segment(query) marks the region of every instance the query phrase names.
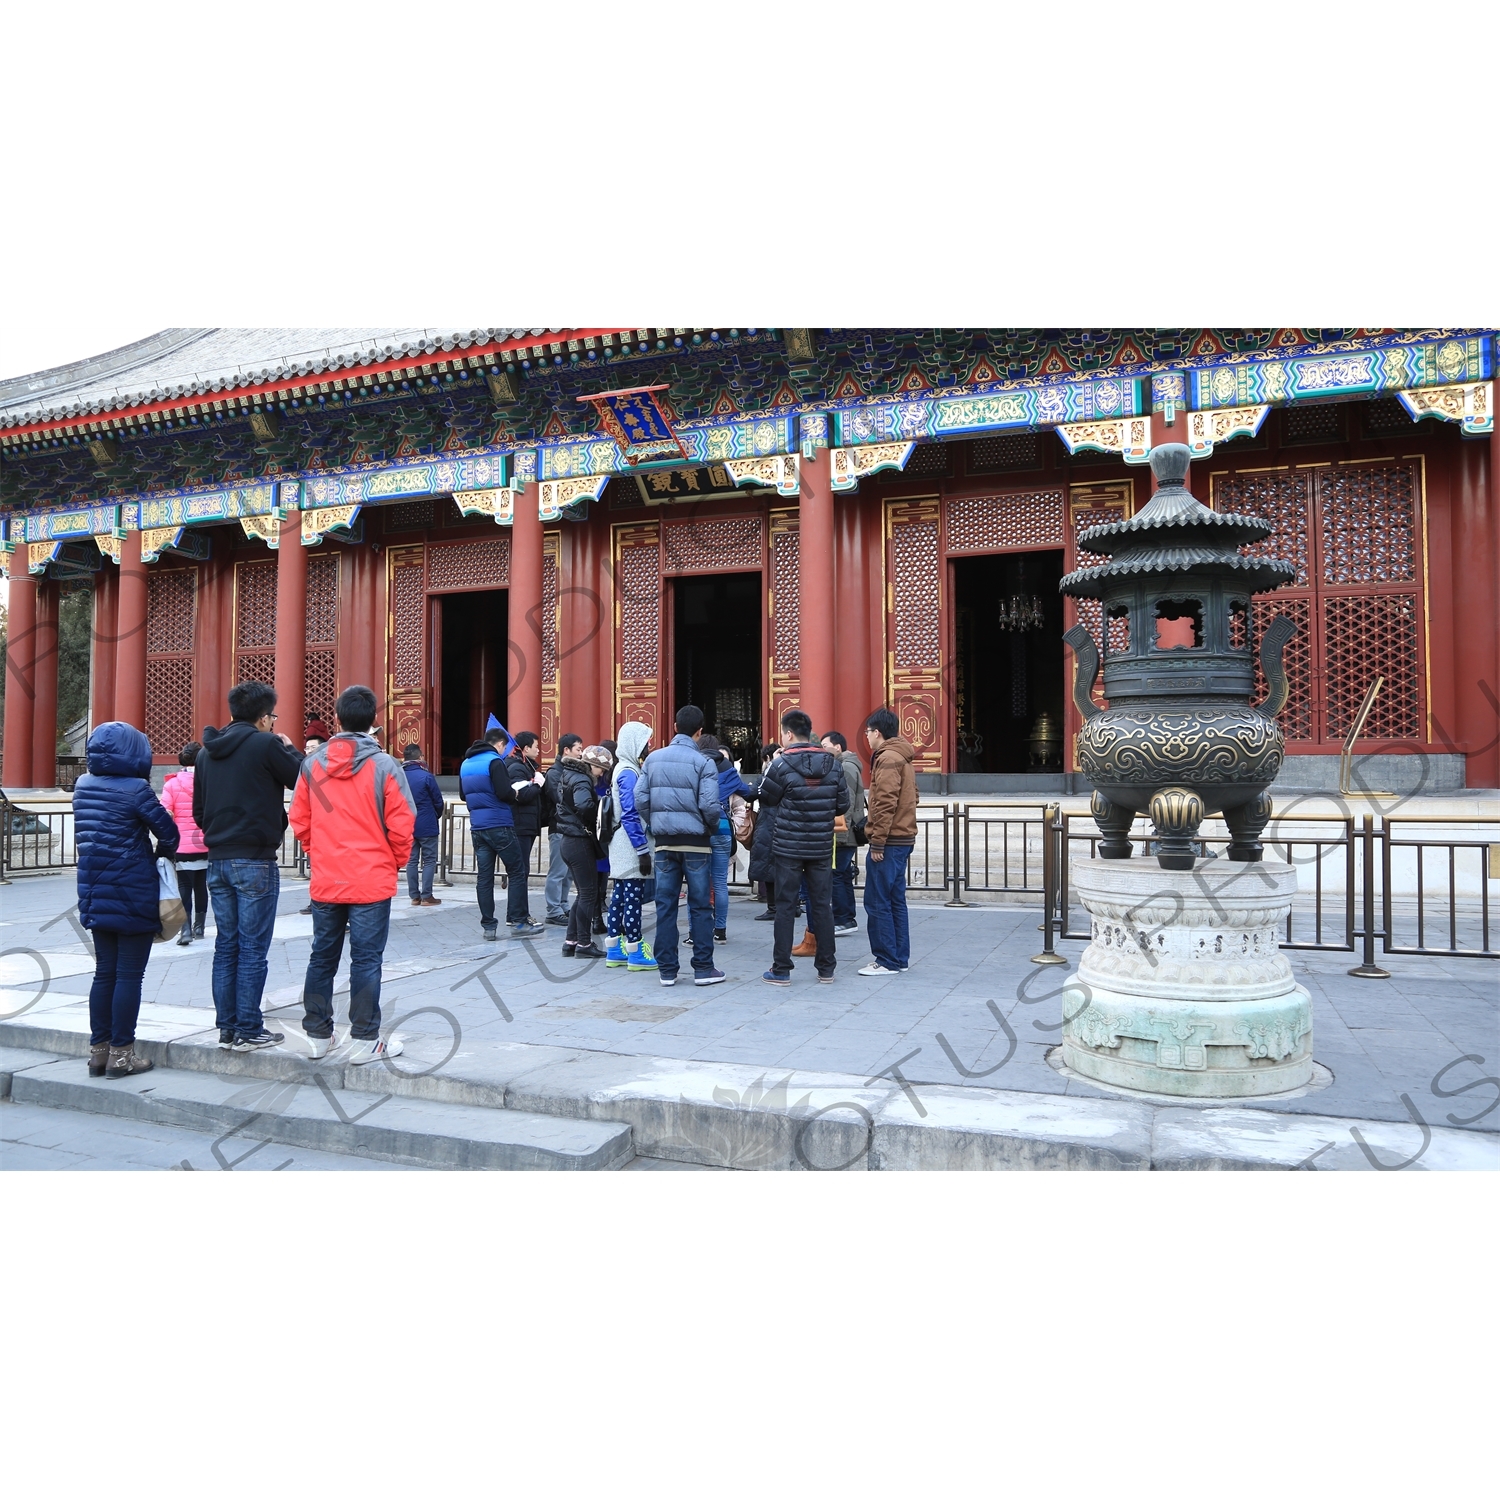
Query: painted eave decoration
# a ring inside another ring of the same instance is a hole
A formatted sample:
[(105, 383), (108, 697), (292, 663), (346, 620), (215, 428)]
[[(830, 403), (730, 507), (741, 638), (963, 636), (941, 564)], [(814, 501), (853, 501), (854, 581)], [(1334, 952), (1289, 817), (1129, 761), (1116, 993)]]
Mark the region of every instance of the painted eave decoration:
[(664, 384), (626, 389), (577, 397), (578, 402), (593, 406), (602, 430), (616, 442), (625, 461), (632, 466), (645, 462), (688, 457), (687, 453), (658, 397), (668, 387)]

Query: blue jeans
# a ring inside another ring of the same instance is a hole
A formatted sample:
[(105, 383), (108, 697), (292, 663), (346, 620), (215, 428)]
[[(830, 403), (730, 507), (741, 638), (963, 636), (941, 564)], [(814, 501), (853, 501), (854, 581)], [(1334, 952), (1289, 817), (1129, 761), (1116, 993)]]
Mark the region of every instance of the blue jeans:
[(727, 927), (728, 887), (728, 870), (734, 842), (732, 832), (722, 831), (711, 836), (711, 887), (713, 910), (713, 927), (724, 931)]
[(309, 1037), (326, 1038), (333, 1034), (334, 1015), (332, 998), (336, 973), (342, 957), (346, 927), (350, 937), (350, 1019), (353, 1038), (370, 1041), (379, 1037), (381, 1020), (380, 999), (383, 954), (388, 936), (391, 900), (362, 904), (312, 903), (314, 934), (304, 987), (304, 1030)]
[(864, 904), (867, 919), (867, 935), (873, 958), (883, 967), (892, 970), (904, 970), (910, 963), (910, 948), (906, 891), (906, 870), (912, 846), (886, 845), (883, 859), (866, 858)]
[(243, 1037), (256, 1035), (264, 1029), (261, 1002), (268, 969), (267, 957), (277, 912), (280, 884), (279, 870), (274, 860), (232, 860), (210, 860), (208, 880), (216, 927), (212, 980), (217, 1026)]
[(854, 897), (855, 883), (855, 860), (856, 850), (854, 845), (836, 844), (831, 890), (833, 915), (836, 926), (851, 926), (856, 924), (856, 910)]
[(512, 827), (499, 827), (484, 829), (472, 829), (471, 835), (476, 861), (476, 892), (482, 928), (496, 926), (494, 892), (495, 865), (498, 857), (507, 874), (507, 922), (514, 926), (526, 919), (528, 904), (526, 856)]
[(679, 971), (678, 905), (682, 885), (686, 882), (689, 908), (689, 929), (692, 947), (692, 966), (695, 972), (707, 973), (714, 969), (713, 919), (710, 904), (712, 876), (710, 852), (657, 851), (652, 859), (656, 893), (656, 924), (653, 949), (661, 977), (674, 977)]
[(96, 962), (96, 969), (89, 995), (91, 1045), (110, 1044), (116, 1048), (133, 1044), (142, 995), (142, 981), (153, 943), (151, 933), (127, 934), (96, 928), (92, 933)]
[(415, 900), (424, 897), (432, 897), (439, 852), (439, 835), (414, 837), (407, 870), (409, 898)]

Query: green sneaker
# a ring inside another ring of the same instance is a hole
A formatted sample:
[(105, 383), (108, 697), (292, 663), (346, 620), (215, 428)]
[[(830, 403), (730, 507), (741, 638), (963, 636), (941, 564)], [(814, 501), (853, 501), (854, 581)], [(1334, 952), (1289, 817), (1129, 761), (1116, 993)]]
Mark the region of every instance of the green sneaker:
[(627, 951), (627, 967), (629, 971), (656, 971), (658, 966), (649, 943), (642, 943)]

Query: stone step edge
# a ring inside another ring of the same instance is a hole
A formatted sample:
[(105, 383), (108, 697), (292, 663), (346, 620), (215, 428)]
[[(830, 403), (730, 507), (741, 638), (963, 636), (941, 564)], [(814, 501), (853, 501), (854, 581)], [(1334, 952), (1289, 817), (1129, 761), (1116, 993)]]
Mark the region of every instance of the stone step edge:
[[(631, 1125), (635, 1154), (699, 1165), (753, 1169), (868, 1170), (1079, 1168), (1141, 1170), (1399, 1168), (1395, 1165), (1500, 1170), (1500, 1137), (1493, 1133), (1226, 1106), (1174, 1106), (1123, 1100), (921, 1084), (915, 1091), (922, 1113), (896, 1082), (838, 1074), (806, 1074), (755, 1065), (706, 1063), (501, 1042), (488, 1051), (509, 1061), (487, 1081), (470, 1073), (403, 1076), (380, 1066), (328, 1068), (323, 1075), (331, 1087)], [(241, 1054), (217, 1050), (210, 1032), (139, 1047), (185, 1070), (284, 1080), (326, 1067), (281, 1051)], [(77, 1055), (87, 1046), (76, 1033), (40, 1025), (40, 1018), (25, 1031), (33, 1047)], [(0, 1023), (0, 1046), (19, 1039), (16, 1021)]]
[[(558, 1134), (559, 1117), (519, 1111), (485, 1111), (494, 1122), (513, 1128), (509, 1140), (475, 1132), (471, 1108), (389, 1095), (364, 1105), (344, 1091), (330, 1091), (324, 1100), (302, 1095), (301, 1087), (257, 1079), (236, 1088), (239, 1080), (160, 1067), (130, 1080), (89, 1079), (73, 1057), (16, 1069), (9, 1078), (12, 1101), (104, 1117), (123, 1118), (219, 1136), (221, 1141), (262, 1141), (412, 1166), (466, 1170), (617, 1170), (634, 1158), (629, 1128), (617, 1122), (569, 1120), (575, 1139), (569, 1143), (545, 1139)], [(228, 1097), (205, 1097), (200, 1087), (209, 1078), (223, 1085)], [(402, 1106), (373, 1120), (365, 1119), (388, 1101)], [(173, 1091), (173, 1080), (194, 1079), (200, 1088)], [(542, 1139), (526, 1140), (528, 1131), (538, 1132)]]

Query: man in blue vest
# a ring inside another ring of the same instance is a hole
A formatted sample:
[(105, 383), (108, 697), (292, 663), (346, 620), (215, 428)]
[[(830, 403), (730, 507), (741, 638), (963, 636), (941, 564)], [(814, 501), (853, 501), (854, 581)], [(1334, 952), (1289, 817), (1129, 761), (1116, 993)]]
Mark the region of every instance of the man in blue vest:
[(498, 857), (508, 876), (507, 919), (512, 937), (525, 938), (543, 934), (544, 926), (529, 922), (526, 857), (514, 830), (516, 805), (525, 807), (540, 798), (541, 788), (535, 781), (514, 783), (499, 748), (510, 741), (503, 727), (493, 727), (468, 750), (460, 768), (460, 793), (468, 808), (477, 869), (477, 896), (484, 938), (498, 939), (494, 897), (495, 862)]

